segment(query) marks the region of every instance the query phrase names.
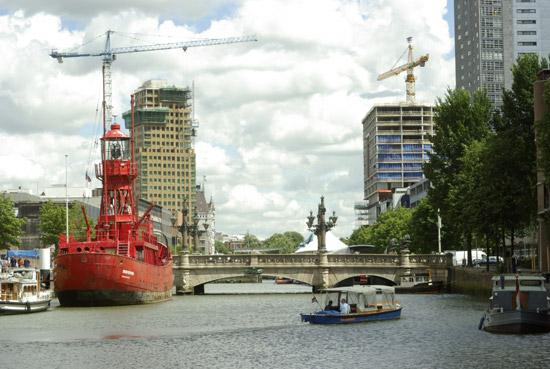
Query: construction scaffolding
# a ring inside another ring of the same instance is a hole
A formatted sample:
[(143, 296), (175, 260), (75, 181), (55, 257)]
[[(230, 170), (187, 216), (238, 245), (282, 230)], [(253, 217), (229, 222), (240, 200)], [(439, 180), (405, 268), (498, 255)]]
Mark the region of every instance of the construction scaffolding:
[[(134, 123), (136, 127), (142, 124), (165, 124), (169, 121), (167, 119), (170, 109), (166, 107), (158, 107), (156, 108), (141, 108), (135, 109), (134, 114)], [(126, 129), (131, 129), (131, 111), (126, 111), (128, 112), (123, 113), (123, 117), (125, 124)]]
[(159, 89), (159, 99), (161, 103), (168, 104), (176, 104), (180, 105), (185, 108), (190, 107), (191, 101), (191, 91), (188, 87), (184, 89), (175, 87), (167, 87)]

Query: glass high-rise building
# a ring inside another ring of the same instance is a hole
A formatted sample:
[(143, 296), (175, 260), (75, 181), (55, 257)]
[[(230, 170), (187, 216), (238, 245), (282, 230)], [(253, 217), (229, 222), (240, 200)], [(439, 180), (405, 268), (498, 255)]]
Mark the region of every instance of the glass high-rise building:
[(518, 56), (527, 53), (533, 53), (546, 57), (550, 52), (550, 1), (546, 0), (454, 0), (455, 34), (456, 86), (473, 92), (481, 88), (486, 90), (495, 107), (502, 106), (502, 88), (511, 88), (512, 80), (511, 68)]

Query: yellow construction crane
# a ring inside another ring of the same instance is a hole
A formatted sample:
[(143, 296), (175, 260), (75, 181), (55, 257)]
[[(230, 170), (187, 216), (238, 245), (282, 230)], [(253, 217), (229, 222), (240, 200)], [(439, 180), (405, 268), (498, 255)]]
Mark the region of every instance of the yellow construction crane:
[(393, 68), (386, 72), (379, 75), (377, 79), (379, 81), (385, 79), (389, 77), (398, 75), (402, 72), (407, 71), (407, 75), (405, 80), (406, 84), (406, 102), (413, 104), (415, 103), (415, 78), (413, 73), (413, 69), (419, 66), (424, 67), (429, 58), (429, 54), (424, 55), (420, 57), (416, 60), (413, 60), (413, 56), (412, 37), (407, 37), (408, 47), (408, 57), (407, 63), (402, 65), (398, 67)]

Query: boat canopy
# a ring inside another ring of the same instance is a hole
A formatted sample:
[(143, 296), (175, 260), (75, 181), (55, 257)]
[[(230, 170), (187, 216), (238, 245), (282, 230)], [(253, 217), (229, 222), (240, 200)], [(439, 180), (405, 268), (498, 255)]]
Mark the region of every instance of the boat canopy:
[(39, 256), (39, 251), (37, 250), (8, 250), (7, 253), (7, 257), (17, 257), (34, 258), (38, 258)]
[(323, 289), (322, 292), (348, 292), (360, 294), (365, 294), (388, 293), (395, 293), (395, 288), (391, 286), (381, 285), (354, 285), (356, 286), (339, 287)]
[(372, 309), (377, 309), (385, 307), (393, 306), (397, 303), (395, 299), (395, 291), (394, 287), (382, 285), (360, 285), (354, 286), (322, 289), (325, 310), (339, 310), (341, 298), (345, 298), (350, 306), (352, 312), (368, 311)]

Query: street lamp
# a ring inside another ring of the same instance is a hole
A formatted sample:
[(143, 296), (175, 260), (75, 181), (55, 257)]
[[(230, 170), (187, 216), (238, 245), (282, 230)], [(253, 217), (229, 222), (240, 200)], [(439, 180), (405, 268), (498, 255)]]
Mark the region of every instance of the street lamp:
[(329, 217), (328, 223), (325, 220), (326, 209), (324, 203), (324, 196), (321, 197), (321, 202), (318, 207), (317, 221), (317, 225), (313, 225), (315, 218), (312, 211), (310, 211), (310, 214), (307, 218), (306, 224), (309, 230), (314, 233), (317, 237), (318, 243), (318, 253), (326, 253), (326, 233), (335, 226), (338, 218), (333, 210), (333, 214)]
[(210, 254), (209, 246), (210, 244), (209, 240), (208, 233), (209, 224), (205, 222), (206, 223), (203, 223), (205, 238), (205, 242), (204, 240), (205, 246), (205, 252), (206, 254)]
[(198, 228), (199, 218), (198, 216), (196, 207), (194, 207), (193, 221), (193, 225), (191, 227), (192, 232), (191, 233), (193, 236), (194, 249), (198, 251)]
[(172, 211), (171, 218), (170, 218), (173, 229), (173, 230), (172, 234), (176, 234), (172, 236), (172, 242), (174, 246), (174, 254), (176, 253), (177, 237), (177, 232), (176, 223), (177, 219), (176, 212), (174, 211)]
[(182, 223), (180, 227), (180, 232), (182, 236), (182, 252), (185, 253), (189, 253), (189, 249), (187, 241), (187, 236), (188, 228), (187, 221), (188, 211), (187, 202), (187, 198), (185, 195), (183, 199), (182, 216)]

